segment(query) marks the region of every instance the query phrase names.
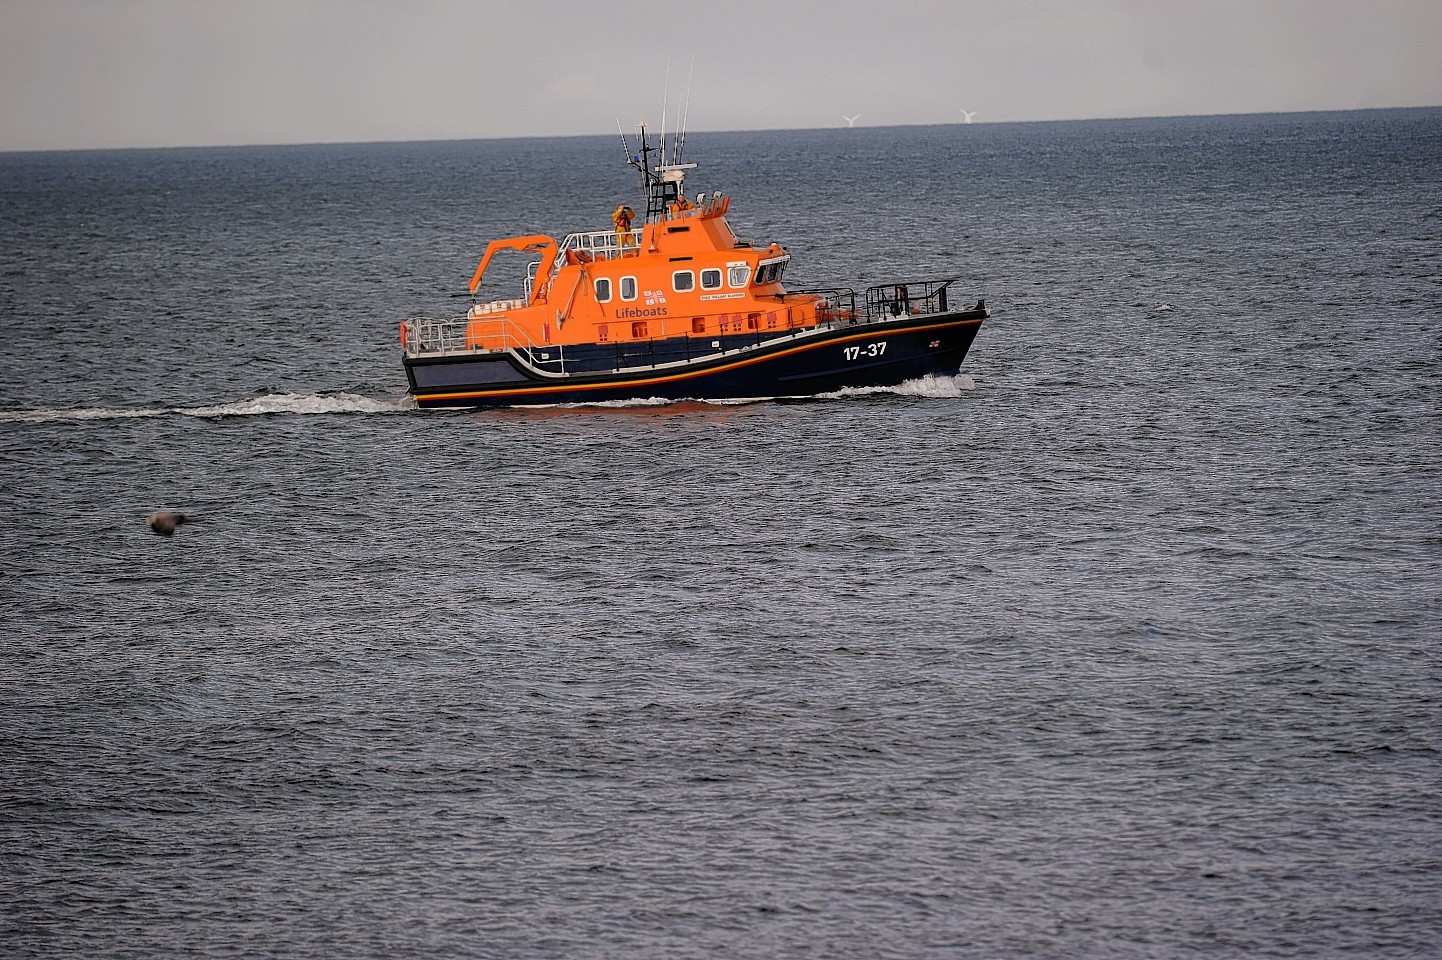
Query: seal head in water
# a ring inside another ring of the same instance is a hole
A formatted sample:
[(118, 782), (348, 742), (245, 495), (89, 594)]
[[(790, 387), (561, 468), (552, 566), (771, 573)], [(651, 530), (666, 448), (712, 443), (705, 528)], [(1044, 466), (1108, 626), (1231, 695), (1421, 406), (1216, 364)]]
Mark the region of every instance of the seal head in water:
[(158, 511), (150, 515), (146, 520), (152, 531), (158, 535), (170, 537), (179, 525), (193, 521), (183, 513), (172, 511)]

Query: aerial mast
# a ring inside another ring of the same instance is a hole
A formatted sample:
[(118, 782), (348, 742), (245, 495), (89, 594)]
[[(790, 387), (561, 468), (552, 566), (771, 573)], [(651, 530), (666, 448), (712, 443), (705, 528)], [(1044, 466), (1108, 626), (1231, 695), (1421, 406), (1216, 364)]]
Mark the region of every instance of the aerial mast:
[(687, 121), (689, 113), (689, 104), (694, 74), (694, 55), (691, 60), (682, 117), (675, 144), (673, 162), (679, 165), (682, 161)]
[(666, 162), (665, 140), (666, 134), (666, 128), (667, 108), (669, 96), (669, 72), (670, 62), (668, 57), (666, 61), (666, 66), (663, 84), (663, 107), (660, 134), (660, 166), (665, 166)]
[[(646, 223), (664, 220), (668, 216), (670, 205), (683, 196), (685, 171), (696, 168), (697, 164), (680, 162), (684, 147), (686, 118), (689, 113), (691, 79), (688, 75), (687, 91), (680, 127), (673, 135), (673, 154), (668, 164), (665, 131), (665, 125), (669, 110), (669, 59), (666, 70), (666, 89), (663, 99), (662, 125), (659, 146), (653, 146), (646, 136), (645, 122), (638, 123), (639, 151), (633, 154), (618, 119), (617, 124), (627, 163), (640, 173), (646, 198)], [(659, 162), (653, 166), (649, 160), (652, 152), (659, 152)], [(694, 76), (694, 57), (690, 70)]]

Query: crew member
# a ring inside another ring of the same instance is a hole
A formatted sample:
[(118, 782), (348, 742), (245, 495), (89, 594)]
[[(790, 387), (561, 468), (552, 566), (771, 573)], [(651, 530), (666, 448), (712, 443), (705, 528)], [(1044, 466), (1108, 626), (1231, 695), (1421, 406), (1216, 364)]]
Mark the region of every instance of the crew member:
[(623, 204), (618, 206), (612, 215), (618, 246), (622, 249), (634, 244), (634, 236), (631, 231), (631, 225), (635, 214), (633, 209)]

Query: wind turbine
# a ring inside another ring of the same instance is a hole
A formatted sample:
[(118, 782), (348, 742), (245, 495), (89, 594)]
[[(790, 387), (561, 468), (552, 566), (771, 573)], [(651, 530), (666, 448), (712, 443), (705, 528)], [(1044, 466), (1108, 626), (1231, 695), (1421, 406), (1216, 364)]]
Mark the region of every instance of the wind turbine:
[(977, 111), (967, 111), (963, 109), (960, 111), (963, 115), (963, 123), (969, 124), (973, 122), (973, 118)]
[(855, 123), (860, 117), (860, 114), (853, 116), (849, 116), (843, 115), (843, 119), (847, 121), (848, 125), (848, 128), (854, 127)]

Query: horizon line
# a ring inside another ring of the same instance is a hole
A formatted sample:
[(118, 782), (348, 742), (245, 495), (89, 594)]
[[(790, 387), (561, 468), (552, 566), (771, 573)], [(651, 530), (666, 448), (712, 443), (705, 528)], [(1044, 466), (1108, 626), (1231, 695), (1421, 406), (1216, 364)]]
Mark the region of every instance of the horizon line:
[[(841, 129), (881, 130), (930, 127), (988, 127), (1128, 121), (1164, 120), (1361, 113), (1391, 111), (1421, 111), (1442, 109), (1442, 104), (1376, 107), (1326, 108), (1299, 110), (1232, 111), (1215, 113), (1169, 114), (1036, 119), (1024, 120), (956, 121), (880, 124), (852, 128), (831, 124), (797, 127), (762, 127), (715, 129), (691, 129), (690, 134), (777, 133)], [(109, 146), (16, 148), (0, 148), (0, 155), (99, 152), (273, 148), (280, 147), (356, 146), (390, 144), (490, 142), (513, 140), (550, 140), (612, 137), (606, 133), (574, 133), (455, 137), (355, 139), (194, 143)]]

